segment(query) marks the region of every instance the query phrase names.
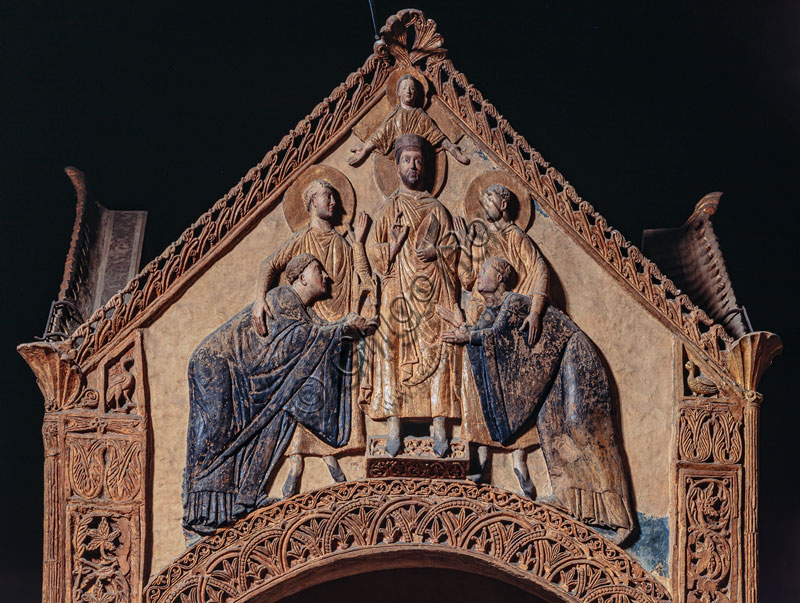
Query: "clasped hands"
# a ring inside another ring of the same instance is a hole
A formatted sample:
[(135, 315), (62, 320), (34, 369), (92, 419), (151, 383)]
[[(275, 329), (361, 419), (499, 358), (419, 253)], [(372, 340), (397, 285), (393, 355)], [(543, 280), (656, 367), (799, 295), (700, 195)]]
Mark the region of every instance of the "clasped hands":
[[(471, 339), (469, 329), (459, 313), (448, 310), (441, 305), (437, 305), (436, 312), (439, 317), (454, 327), (453, 329), (443, 331), (440, 338), (443, 342), (455, 345), (463, 345), (469, 343)], [(528, 330), (527, 342), (531, 347), (535, 344), (541, 329), (541, 312), (531, 311), (525, 319), (520, 327), (520, 331)]]
[(436, 314), (443, 320), (455, 328), (443, 331), (440, 338), (443, 342), (455, 345), (463, 345), (470, 342), (470, 334), (467, 326), (460, 313), (449, 310), (438, 304), (436, 310)]

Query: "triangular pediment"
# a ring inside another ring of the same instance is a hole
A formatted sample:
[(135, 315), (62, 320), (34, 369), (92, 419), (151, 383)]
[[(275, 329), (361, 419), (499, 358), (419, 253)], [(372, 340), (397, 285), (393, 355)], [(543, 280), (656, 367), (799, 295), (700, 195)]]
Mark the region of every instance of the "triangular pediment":
[[(396, 82), (397, 71), (416, 71), (430, 86), (428, 111), (448, 139), (467, 138), (492, 169), (500, 169), (530, 195), (533, 203), (622, 284), (655, 316), (710, 362), (723, 367), (725, 348), (732, 342), (726, 332), (680, 291), (662, 272), (585, 201), (580, 198), (569, 182), (517, 133), (496, 108), (451, 64), (434, 22), (415, 10), (405, 10), (390, 18), (381, 31), (381, 39), (375, 43), (373, 54), (289, 133), (267, 155), (174, 242), (72, 334), (64, 345), (79, 364), (84, 366), (121, 335), (152, 321), (193, 281), (282, 202), (285, 192), (310, 168), (350, 135), (363, 139), (392, 105), (387, 99), (386, 82)], [(454, 185), (456, 178), (450, 178), (445, 197), (465, 196), (467, 184)]]

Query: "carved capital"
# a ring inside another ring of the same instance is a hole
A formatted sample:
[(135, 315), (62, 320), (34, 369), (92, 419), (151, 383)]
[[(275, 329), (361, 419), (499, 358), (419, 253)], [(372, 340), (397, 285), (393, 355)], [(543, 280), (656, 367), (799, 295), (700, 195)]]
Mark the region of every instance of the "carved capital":
[(17, 350), (29, 365), (36, 377), (38, 385), (45, 399), (45, 412), (55, 412), (76, 406), (85, 383), (84, 377), (78, 365), (66, 354), (53, 345), (46, 343), (31, 343), (18, 346)]
[(782, 352), (783, 346), (780, 337), (770, 332), (761, 331), (749, 333), (734, 342), (727, 354), (726, 368), (738, 385), (746, 390), (755, 390), (760, 379), (769, 367), (776, 356)]

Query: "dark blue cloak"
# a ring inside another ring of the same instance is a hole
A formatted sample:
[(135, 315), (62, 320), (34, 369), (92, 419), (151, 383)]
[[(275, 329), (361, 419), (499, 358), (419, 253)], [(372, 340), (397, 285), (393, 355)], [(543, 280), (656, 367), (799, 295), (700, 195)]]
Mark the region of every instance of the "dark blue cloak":
[(530, 309), (530, 298), (510, 291), (500, 305), (486, 308), (471, 332), (467, 350), (485, 421), (492, 439), (504, 445), (511, 443), (525, 431), (536, 426), (554, 494), (575, 517), (587, 523), (622, 528), (632, 528), (633, 520), (627, 475), (622, 459), (612, 410), (610, 386), (599, 354), (589, 339), (566, 314), (549, 305), (543, 314), (541, 331), (535, 344), (531, 347), (527, 342), (527, 331), (520, 328)]
[(193, 353), (189, 363), (190, 409), (184, 489), (184, 527), (199, 533), (206, 533), (268, 502), (266, 494), (269, 479), (287, 447), (298, 421), (328, 445), (343, 446), (349, 438), (352, 341), (344, 332), (343, 321), (327, 323), (306, 307), (291, 287), (278, 287), (268, 292), (266, 298), (274, 318), (268, 321), (268, 336), (262, 337), (251, 327), (251, 306), (247, 307), (203, 340)]

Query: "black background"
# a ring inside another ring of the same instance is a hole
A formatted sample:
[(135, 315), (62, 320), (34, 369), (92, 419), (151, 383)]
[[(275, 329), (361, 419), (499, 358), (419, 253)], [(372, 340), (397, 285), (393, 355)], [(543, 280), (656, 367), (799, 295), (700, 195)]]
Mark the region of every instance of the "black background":
[[(148, 210), (148, 261), (246, 173), (275, 143), (371, 53), (374, 35), (367, 1), (337, 2), (166, 3), (36, 2), (7, 2), (0, 16), (0, 191), (5, 259), (3, 263), (2, 366), (2, 550), (0, 589), (7, 601), (37, 601), (40, 595), (42, 486), (41, 395), (14, 346), (42, 333), (50, 301), (57, 295), (74, 215), (74, 194), (62, 167), (74, 164), (87, 174), (90, 192), (108, 208)], [(755, 329), (780, 333), (787, 349), (763, 379), (761, 506), (761, 600), (767, 603), (796, 600), (795, 575), (800, 562), (797, 405), (791, 375), (798, 362), (795, 310), (798, 153), (800, 114), (800, 2), (762, 3), (727, 0), (657, 3), (536, 2), (417, 2), (438, 24), (453, 63), (613, 226), (638, 245), (643, 228), (679, 226), (705, 192), (724, 191), (714, 222), (739, 301), (746, 306)], [(377, 0), (375, 10), (378, 26), (404, 5)]]

